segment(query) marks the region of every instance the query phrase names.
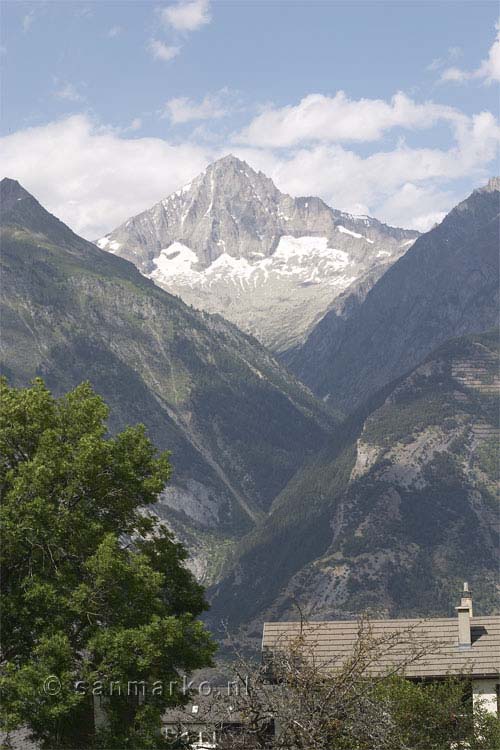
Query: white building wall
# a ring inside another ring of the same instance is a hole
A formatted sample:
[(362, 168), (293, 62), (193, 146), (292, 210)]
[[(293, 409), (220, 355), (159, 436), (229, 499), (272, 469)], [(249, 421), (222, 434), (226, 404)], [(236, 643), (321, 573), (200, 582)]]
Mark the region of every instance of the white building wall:
[(494, 679), (473, 680), (472, 684), (473, 698), (473, 704), (476, 705), (480, 703), (488, 712), (496, 715), (498, 711), (498, 701), (497, 686), (500, 681), (500, 677), (498, 680)]

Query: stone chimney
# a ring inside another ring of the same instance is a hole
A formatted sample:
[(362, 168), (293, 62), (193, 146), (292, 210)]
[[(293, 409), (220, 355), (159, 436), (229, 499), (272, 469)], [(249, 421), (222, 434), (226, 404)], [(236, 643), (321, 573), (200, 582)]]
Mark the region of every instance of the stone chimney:
[(469, 590), (468, 583), (464, 582), (460, 606), (456, 607), (456, 610), (458, 614), (458, 643), (459, 647), (471, 647), (471, 629), (472, 607), (472, 595)]

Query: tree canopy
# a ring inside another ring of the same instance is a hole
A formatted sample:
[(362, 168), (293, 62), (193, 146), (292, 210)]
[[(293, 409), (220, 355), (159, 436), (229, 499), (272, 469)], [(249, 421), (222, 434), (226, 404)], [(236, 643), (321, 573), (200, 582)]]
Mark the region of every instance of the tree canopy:
[[(108, 408), (87, 382), (56, 399), (39, 378), (27, 389), (16, 389), (1, 380), (0, 466), (3, 598), (0, 684), (2, 689), (1, 717), (5, 731), (27, 725), (42, 746), (53, 748), (130, 747), (161, 747), (160, 716), (165, 707), (184, 702), (181, 675), (210, 664), (215, 645), (197, 617), (207, 608), (202, 589), (185, 566), (187, 553), (151, 511), (171, 473), (168, 453), (158, 454), (140, 424), (111, 437), (107, 433)], [(141, 687), (131, 692), (130, 684)]]

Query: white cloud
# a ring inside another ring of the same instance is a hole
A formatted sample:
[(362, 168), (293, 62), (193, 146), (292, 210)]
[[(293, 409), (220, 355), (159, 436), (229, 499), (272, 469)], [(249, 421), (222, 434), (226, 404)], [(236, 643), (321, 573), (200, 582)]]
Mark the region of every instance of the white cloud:
[(160, 13), (162, 22), (167, 26), (173, 28), (177, 31), (188, 32), (197, 30), (211, 21), (209, 0), (181, 0), (175, 4), (170, 5), (162, 9)]
[[(491, 113), (484, 112), (469, 118), (462, 116), (453, 127), (453, 143), (448, 150), (433, 148), (410, 148), (401, 142), (394, 150), (376, 151), (365, 157), (338, 144), (323, 143), (297, 149), (287, 154), (272, 149), (240, 148), (234, 152), (273, 178), (280, 189), (293, 195), (319, 195), (331, 206), (354, 213), (367, 213), (391, 224), (422, 229), (430, 228), (442, 215), (454, 205), (460, 196), (449, 191), (447, 186), (455, 180), (472, 180), (478, 185), (487, 180), (489, 166), (496, 160), (500, 138), (500, 127)], [(409, 184), (415, 187), (403, 189)]]
[[(344, 144), (327, 142), (305, 143), (287, 150), (226, 142), (198, 144), (193, 141), (174, 145), (162, 139), (137, 136), (139, 117), (121, 131), (100, 125), (85, 115), (77, 115), (44, 125), (19, 131), (0, 140), (0, 159), (5, 175), (18, 179), (53, 212), (78, 232), (91, 239), (101, 236), (141, 210), (145, 209), (189, 181), (211, 161), (232, 152), (272, 178), (280, 189), (293, 195), (318, 195), (334, 207), (355, 213), (367, 213), (395, 225), (428, 229), (463, 196), (464, 184), (480, 185), (485, 182), (498, 154), (500, 127), (490, 112), (481, 112), (470, 118), (458, 112), (451, 123), (449, 148), (411, 147), (402, 142), (392, 149), (375, 149), (368, 155), (362, 155)], [(455, 181), (463, 181), (458, 189)]]
[(463, 82), (467, 80), (471, 77), (467, 72), (457, 67), (453, 66), (447, 68), (442, 72), (439, 80), (443, 83), (446, 82), (455, 82), (459, 83)]
[[(408, 182), (403, 185), (382, 203), (379, 210), (389, 223), (399, 223), (402, 216), (406, 219), (405, 227), (422, 231), (426, 231), (443, 219), (450, 207), (455, 201), (453, 195), (447, 191), (440, 190), (433, 186), (424, 187)], [(407, 220), (410, 215), (410, 221)]]
[(481, 62), (480, 66), (475, 70), (469, 71), (453, 66), (445, 69), (442, 73), (439, 80), (442, 83), (450, 82), (463, 83), (470, 80), (477, 79), (483, 80), (486, 84), (490, 84), (496, 81), (500, 81), (500, 22), (497, 22), (496, 27), (497, 34), (494, 42), (489, 51), (487, 58)]
[(111, 27), (108, 31), (107, 36), (110, 38), (115, 38), (121, 35), (123, 31), (123, 29), (120, 25), (116, 25)]
[(462, 50), (459, 46), (454, 46), (449, 48), (445, 57), (443, 58), (437, 58), (432, 61), (427, 67), (427, 71), (434, 71), (438, 70), (451, 63), (454, 62), (460, 58), (462, 54)]
[(200, 102), (196, 102), (186, 97), (181, 97), (173, 98), (167, 101), (163, 110), (162, 117), (166, 117), (174, 124), (180, 124), (195, 121), (215, 119), (220, 118), (228, 114), (230, 110), (225, 101), (229, 93), (227, 89), (223, 89), (216, 94), (207, 94)]
[(35, 20), (35, 10), (33, 9), (23, 16), (22, 21), (22, 28), (24, 33), (27, 33), (31, 28)]
[[(337, 208), (355, 213), (369, 213), (389, 223), (425, 230), (441, 219), (456, 198), (445, 186), (454, 180), (473, 179), (479, 184), (486, 179), (488, 167), (497, 157), (500, 140), (500, 127), (491, 112), (482, 112), (469, 117), (456, 109), (431, 102), (419, 104), (400, 93), (387, 102), (379, 100), (349, 100), (341, 93), (332, 98), (318, 95), (307, 96), (297, 105), (278, 109), (269, 107), (235, 138), (240, 144), (239, 153), (248, 157), (275, 180), (279, 188), (294, 195), (318, 195)], [(349, 142), (376, 141), (392, 128), (423, 129), (444, 121), (450, 126), (450, 145), (448, 149), (407, 146), (403, 140), (392, 150), (376, 150), (364, 157), (342, 145)]]
[(169, 61), (178, 55), (181, 49), (180, 46), (168, 45), (161, 41), (154, 39), (150, 41), (148, 49), (154, 58), (164, 61)]
[(148, 207), (179, 187), (205, 168), (213, 155), (193, 144), (172, 145), (158, 138), (124, 138), (111, 129), (94, 124), (86, 115), (76, 115), (42, 126), (26, 129), (0, 139), (0, 160), (3, 175), (17, 179), (51, 211), (77, 232), (90, 239), (95, 239), (116, 226), (128, 217)]
[(489, 51), (487, 59), (483, 60), (477, 72), (477, 76), (485, 79), (486, 83), (490, 83), (494, 81), (500, 81), (500, 20), (496, 25), (496, 30), (497, 32), (495, 41)]
[(113, 132), (117, 135), (124, 135), (128, 133), (136, 132), (141, 129), (143, 125), (143, 121), (141, 117), (137, 117), (132, 119), (128, 125), (124, 126), (113, 127), (109, 126), (109, 131)]
[(350, 100), (343, 91), (339, 91), (332, 97), (316, 94), (307, 95), (297, 105), (278, 108), (269, 107), (256, 117), (237, 137), (239, 142), (262, 147), (291, 147), (303, 142), (321, 141), (326, 142), (352, 142), (372, 141), (380, 139), (386, 131), (397, 127), (406, 128), (428, 128), (440, 120), (453, 122), (463, 116), (454, 108), (429, 102), (419, 105), (403, 93), (399, 92), (388, 102), (380, 99), (366, 99)]
[(86, 20), (90, 19), (94, 17), (94, 9), (90, 6), (79, 6), (77, 5), (74, 12), (76, 17), (80, 19), (84, 19)]
[[(180, 0), (176, 3), (159, 9), (160, 22), (170, 31), (176, 32), (177, 39), (189, 33), (197, 30), (211, 21), (209, 0)], [(149, 45), (149, 49), (154, 58), (165, 61), (169, 61), (180, 53), (182, 47), (178, 44), (169, 44), (154, 38)]]
[(57, 98), (73, 102), (82, 102), (85, 98), (78, 91), (74, 84), (67, 82), (61, 83), (55, 78), (54, 84), (59, 87), (55, 90), (53, 95)]
[(142, 119), (138, 117), (133, 119), (129, 126), (129, 130), (131, 131), (135, 131), (139, 130), (142, 126)]

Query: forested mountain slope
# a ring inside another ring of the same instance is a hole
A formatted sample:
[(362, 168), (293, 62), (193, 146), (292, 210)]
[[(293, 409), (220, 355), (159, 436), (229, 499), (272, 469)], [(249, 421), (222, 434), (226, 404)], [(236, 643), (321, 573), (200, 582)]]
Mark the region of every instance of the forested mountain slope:
[(49, 213), (14, 180), (4, 179), (0, 184), (1, 207), (2, 319), (1, 353), (2, 370), (12, 384), (22, 386), (39, 374), (57, 395), (88, 378), (110, 406), (113, 431), (135, 422), (144, 422), (157, 447), (170, 449), (175, 470), (173, 482), (164, 495), (165, 515), (190, 546), (200, 577), (212, 577), (228, 545), (266, 513), (267, 509), (307, 455), (319, 450), (335, 426), (335, 419), (294, 377), (287, 373), (259, 343), (219, 317), (196, 312), (143, 277), (131, 263), (103, 251), (79, 237)]
[(385, 616), (448, 614), (453, 604), (450, 598), (461, 580), (470, 580), (479, 612), (497, 610), (498, 517), (499, 357), (498, 331), (448, 341), (408, 375), (378, 393), (344, 424), (340, 434), (314, 459), (299, 472), (273, 503), (270, 517), (245, 536), (223, 582), (214, 591), (212, 616), (215, 620), (224, 613), (235, 626), (249, 622), (248, 631), (256, 636), (262, 619), (297, 619), (296, 601), (304, 614), (317, 619), (350, 617), (368, 608)]

